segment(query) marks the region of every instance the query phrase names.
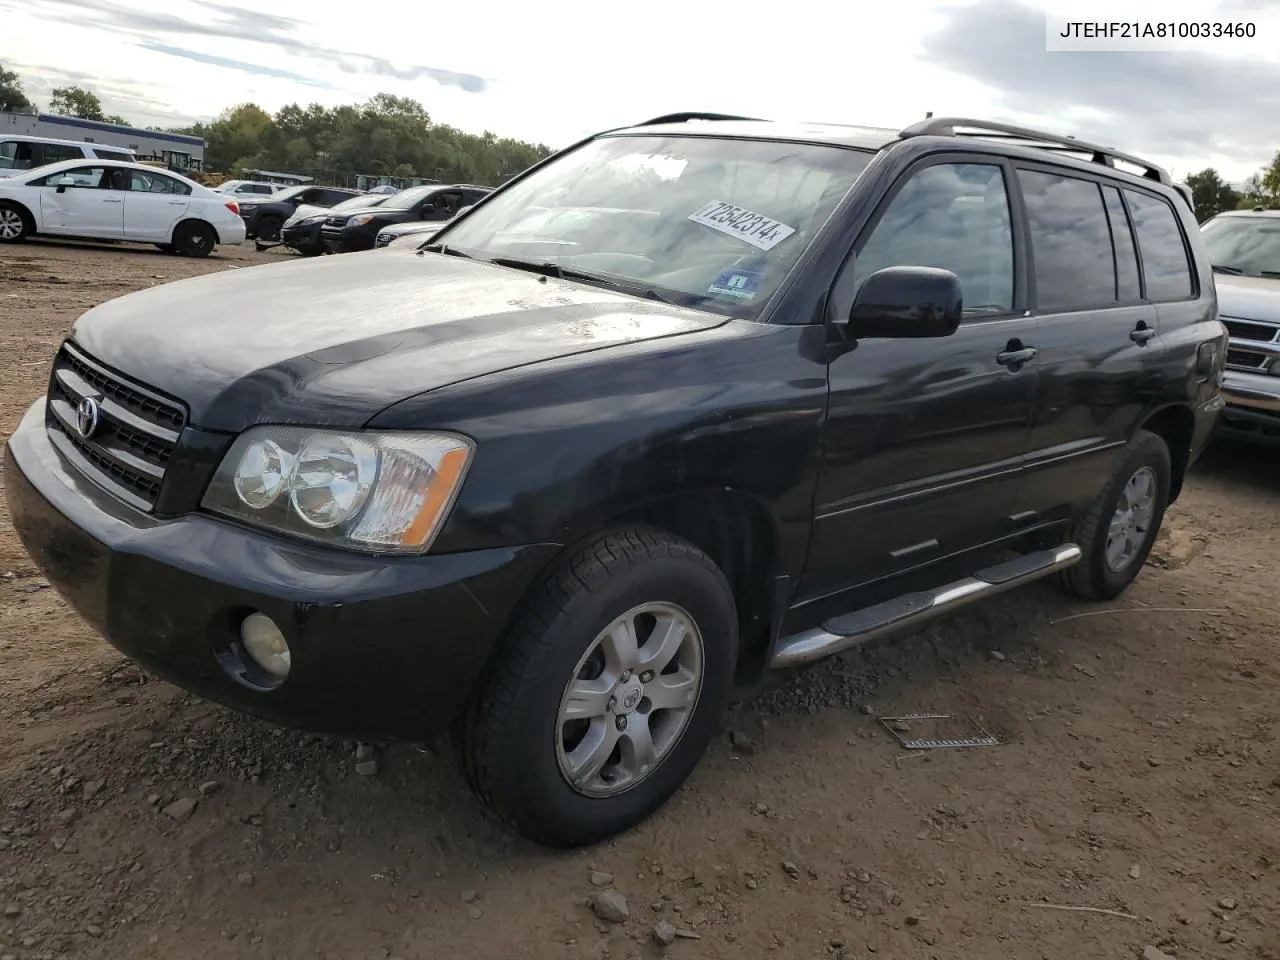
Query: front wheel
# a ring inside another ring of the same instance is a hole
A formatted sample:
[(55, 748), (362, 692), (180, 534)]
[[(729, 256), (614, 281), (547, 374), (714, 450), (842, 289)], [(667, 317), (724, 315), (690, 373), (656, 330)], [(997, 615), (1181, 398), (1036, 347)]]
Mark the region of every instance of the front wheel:
[(280, 233), (283, 223), (280, 217), (268, 215), (261, 218), (257, 226), (256, 239), (269, 243), (274, 243), (280, 241)]
[(216, 245), (216, 235), (211, 227), (206, 223), (198, 221), (189, 221), (182, 224), (175, 230), (173, 240), (173, 247), (180, 255), (197, 258), (206, 257), (211, 253)]
[(32, 227), (22, 209), (12, 204), (0, 202), (0, 243), (15, 243), (24, 240), (28, 234), (32, 232)]
[(1167, 445), (1160, 436), (1140, 429), (1129, 443), (1119, 465), (1106, 486), (1077, 526), (1075, 539), (1082, 552), (1081, 561), (1059, 574), (1059, 583), (1069, 592), (1086, 599), (1109, 601), (1123, 592), (1136, 577), (1149, 555), (1162, 522), (1171, 486), (1171, 459)]
[(642, 821), (677, 792), (706, 749), (729, 698), (739, 642), (733, 597), (721, 572), (707, 556), (687, 542), (663, 532), (637, 529), (604, 536), (579, 552), (544, 584), (518, 624), (460, 728), (461, 763), (481, 800), (520, 834), (549, 847), (570, 847), (597, 843)]

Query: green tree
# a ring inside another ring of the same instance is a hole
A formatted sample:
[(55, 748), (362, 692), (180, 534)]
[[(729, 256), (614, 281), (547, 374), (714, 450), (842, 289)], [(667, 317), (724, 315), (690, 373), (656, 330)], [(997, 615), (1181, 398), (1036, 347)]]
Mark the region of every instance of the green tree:
[(1274, 206), (1280, 204), (1280, 151), (1277, 151), (1270, 164), (1260, 173), (1260, 184), (1263, 195), (1268, 203)]
[(111, 114), (103, 117), (103, 121), (109, 123), (126, 126), (130, 126), (130, 122), (125, 118), (119, 115)]
[(1250, 209), (1256, 206), (1267, 204), (1261, 174), (1255, 173), (1247, 178), (1243, 183), (1239, 201), (1237, 205), (1237, 209)]
[(1185, 181), (1192, 191), (1197, 216), (1202, 222), (1224, 211), (1236, 209), (1241, 196), (1212, 168), (1207, 168), (1198, 173), (1188, 176)]
[(24, 92), (22, 80), (17, 73), (6, 69), (0, 64), (0, 112), (16, 112), (29, 110), (32, 104)]
[(78, 86), (71, 85), (53, 89), (50, 101), (50, 112), (61, 115), (99, 121), (105, 120), (102, 105), (98, 97), (90, 91)]

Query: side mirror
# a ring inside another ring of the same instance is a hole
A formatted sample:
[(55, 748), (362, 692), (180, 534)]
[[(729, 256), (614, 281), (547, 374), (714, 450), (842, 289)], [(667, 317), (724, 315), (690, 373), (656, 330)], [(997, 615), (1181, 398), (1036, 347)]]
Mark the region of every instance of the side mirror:
[(911, 266), (894, 266), (879, 270), (867, 277), (857, 291), (848, 321), (851, 337), (918, 338), (944, 337), (953, 334), (960, 323), (962, 312), (962, 294), (960, 280), (953, 272), (938, 268)]
[(69, 175), (64, 175), (57, 180), (57, 192), (61, 193), (65, 192), (66, 188), (76, 186), (78, 182), (75, 178)]

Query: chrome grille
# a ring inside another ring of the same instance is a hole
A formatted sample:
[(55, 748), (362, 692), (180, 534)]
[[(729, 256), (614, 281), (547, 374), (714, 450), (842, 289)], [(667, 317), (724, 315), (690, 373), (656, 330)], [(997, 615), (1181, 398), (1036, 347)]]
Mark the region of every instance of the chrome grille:
[[(48, 396), (48, 428), (51, 439), (88, 477), (130, 504), (147, 511), (154, 508), (169, 461), (186, 420), (185, 410), (179, 403), (116, 375), (67, 342), (55, 358)], [(86, 438), (78, 428), (77, 406), (88, 396), (98, 405), (98, 428)]]
[(1227, 368), (1250, 372), (1268, 372), (1280, 352), (1280, 324), (1269, 322), (1224, 316), (1220, 318), (1228, 331), (1230, 338), (1226, 361)]

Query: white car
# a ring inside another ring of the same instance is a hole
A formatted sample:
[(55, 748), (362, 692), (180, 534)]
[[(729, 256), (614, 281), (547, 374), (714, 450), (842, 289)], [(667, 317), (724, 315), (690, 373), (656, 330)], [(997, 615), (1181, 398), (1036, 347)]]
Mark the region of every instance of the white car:
[(73, 160), (56, 163), (0, 180), (0, 243), (17, 243), (31, 234), (145, 242), (191, 257), (205, 257), (219, 244), (243, 243), (246, 232), (237, 201), (217, 193), (175, 173), (142, 164), (121, 162)]
[(279, 190), (278, 186), (265, 182), (242, 180), (230, 180), (211, 188), (216, 192), (236, 196), (269, 196)]

